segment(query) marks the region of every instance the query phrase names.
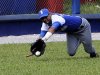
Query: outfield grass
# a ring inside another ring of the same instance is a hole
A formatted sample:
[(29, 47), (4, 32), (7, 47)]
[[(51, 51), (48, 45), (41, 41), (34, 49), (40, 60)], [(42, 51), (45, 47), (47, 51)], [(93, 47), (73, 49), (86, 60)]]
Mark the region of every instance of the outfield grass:
[[(98, 1), (96, 0), (96, 2), (91, 3), (93, 2), (89, 2), (81, 4), (80, 5), (80, 13), (83, 14), (100, 14), (100, 2), (99, 0)], [(64, 7), (63, 10), (64, 8), (63, 13), (70, 14), (72, 14), (71, 10), (72, 12), (72, 5), (71, 7), (72, 3), (71, 0), (66, 0), (64, 3)], [(99, 7), (97, 7), (98, 5)]]
[[(30, 52), (29, 51), (30, 44), (14, 44), (4, 45), (0, 45), (0, 75), (100, 75), (100, 58), (89, 58), (89, 56), (86, 52), (85, 54), (83, 47), (82, 48), (82, 44), (79, 48), (75, 56), (73, 57), (68, 56), (67, 52), (66, 51), (66, 43), (64, 42), (53, 42), (55, 43), (50, 42), (52, 43), (47, 43), (47, 45), (46, 50), (44, 55), (38, 58), (39, 57), (33, 57), (35, 56), (27, 58), (26, 59), (26, 54), (27, 56)], [(100, 51), (99, 51), (100, 49), (100, 41), (93, 41), (93, 44), (97, 50), (98, 54)]]
[[(81, 8), (80, 8), (81, 14), (100, 14), (100, 7), (98, 8), (97, 5), (99, 5), (97, 3), (86, 3), (86, 4), (81, 5)], [(100, 6), (100, 5), (99, 6)]]

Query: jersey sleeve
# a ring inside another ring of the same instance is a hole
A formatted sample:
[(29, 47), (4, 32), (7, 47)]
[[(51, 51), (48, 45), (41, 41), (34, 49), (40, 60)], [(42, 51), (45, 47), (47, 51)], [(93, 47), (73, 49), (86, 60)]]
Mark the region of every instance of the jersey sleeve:
[(48, 31), (49, 27), (47, 24), (43, 23), (42, 24), (41, 30), (46, 31)]
[(62, 16), (58, 15), (52, 15), (51, 19), (52, 17), (52, 24), (56, 22), (59, 22), (61, 25), (61, 27), (64, 23), (65, 25), (65, 20)]
[(44, 23), (42, 23), (41, 32), (40, 33), (40, 37), (44, 37), (47, 32), (49, 28), (49, 26)]
[(52, 26), (56, 31), (61, 25), (62, 27), (64, 23), (65, 25), (65, 19), (62, 17), (58, 15), (52, 15)]
[(44, 37), (47, 32), (48, 31), (41, 30), (40, 35), (40, 37)]
[(61, 26), (60, 22), (54, 22), (52, 25), (52, 27), (56, 30)]

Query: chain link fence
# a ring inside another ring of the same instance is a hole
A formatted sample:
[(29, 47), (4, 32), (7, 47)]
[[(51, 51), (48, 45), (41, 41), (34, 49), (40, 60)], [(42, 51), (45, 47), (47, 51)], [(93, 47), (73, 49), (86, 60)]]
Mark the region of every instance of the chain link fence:
[(100, 14), (100, 0), (81, 0), (81, 6), (80, 11), (81, 9), (81, 14)]
[(30, 14), (35, 13), (36, 7), (36, 0), (0, 0), (0, 15), (11, 15), (15, 14), (13, 15), (18, 14)]
[[(0, 0), (0, 15), (11, 15), (15, 14), (13, 15), (20, 14), (37, 14), (40, 9), (44, 8), (48, 8), (51, 12), (66, 13), (71, 14), (72, 6), (71, 8), (72, 2), (72, 0)], [(80, 9), (82, 14), (91, 14), (95, 13), (96, 14), (100, 13), (100, 0), (80, 0), (81, 6), (81, 8)]]

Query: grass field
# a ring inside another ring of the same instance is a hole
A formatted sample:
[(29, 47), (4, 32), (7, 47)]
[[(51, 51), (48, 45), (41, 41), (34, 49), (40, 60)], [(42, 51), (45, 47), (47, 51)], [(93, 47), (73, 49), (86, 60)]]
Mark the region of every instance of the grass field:
[[(80, 13), (83, 14), (100, 14), (100, 0), (96, 0), (96, 2), (86, 2), (82, 4), (80, 4)], [(64, 6), (63, 10), (64, 8), (63, 13), (72, 14), (72, 11), (71, 13), (72, 9), (70, 8), (72, 8), (71, 4), (72, 4), (71, 0), (65, 0), (64, 5)]]
[[(46, 50), (44, 55), (40, 57), (39, 58), (34, 56), (32, 57), (26, 58), (26, 54), (27, 56), (30, 52), (29, 51), (30, 44), (12, 44), (0, 45), (0, 75), (100, 75), (100, 60), (99, 56), (98, 58), (89, 58), (89, 55), (86, 53), (85, 53), (82, 45), (79, 47), (77, 52), (75, 56), (73, 57), (68, 56), (67, 52), (66, 51), (66, 43), (64, 42), (53, 42), (55, 43), (50, 42), (52, 43), (47, 43), (47, 45)], [(93, 41), (93, 45), (94, 45), (98, 53), (100, 52), (99, 49), (100, 51), (100, 41)]]

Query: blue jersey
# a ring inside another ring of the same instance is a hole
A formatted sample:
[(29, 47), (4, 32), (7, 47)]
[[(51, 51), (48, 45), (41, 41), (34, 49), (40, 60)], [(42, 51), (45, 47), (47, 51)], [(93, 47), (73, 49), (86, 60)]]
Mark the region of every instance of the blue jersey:
[(53, 26), (52, 27), (56, 29), (54, 30), (60, 31), (58, 30), (65, 32), (74, 32), (79, 29), (80, 26), (82, 22), (82, 19), (80, 17), (76, 16), (67, 15), (63, 14), (53, 14), (51, 17), (51, 23), (49, 24), (42, 23), (41, 31), (40, 36), (43, 37), (45, 35), (49, 28), (49, 27)]
[(62, 26), (67, 26), (66, 31), (68, 32), (72, 32), (77, 31), (77, 28), (78, 30), (82, 22), (82, 19), (80, 17), (76, 16), (63, 15), (63, 17), (65, 20), (65, 24)]

